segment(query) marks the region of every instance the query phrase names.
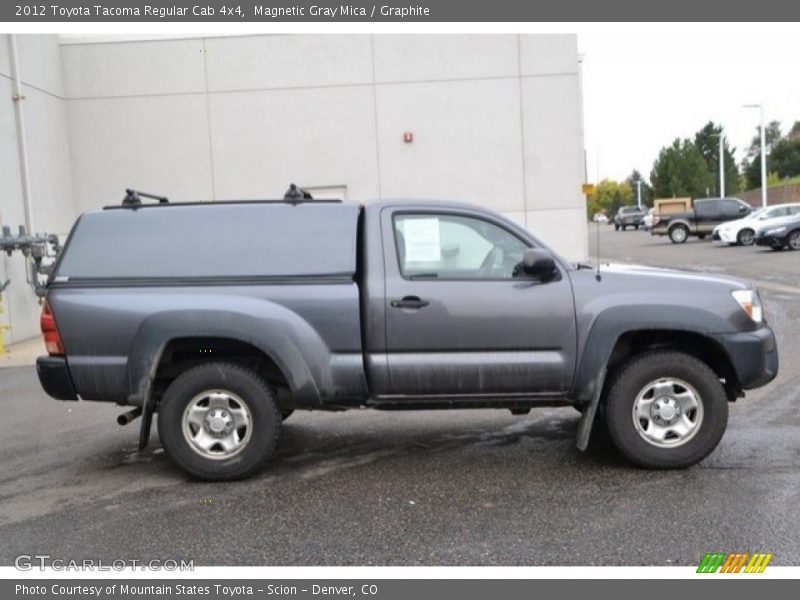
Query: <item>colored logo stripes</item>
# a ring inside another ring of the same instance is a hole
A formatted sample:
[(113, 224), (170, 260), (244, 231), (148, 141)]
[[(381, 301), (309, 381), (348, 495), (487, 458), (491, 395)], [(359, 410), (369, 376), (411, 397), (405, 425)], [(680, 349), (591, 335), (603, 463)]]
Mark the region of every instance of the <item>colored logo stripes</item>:
[(746, 573), (763, 573), (766, 568), (773, 557), (773, 553), (724, 553), (719, 552), (706, 554), (697, 569), (696, 573), (737, 573), (741, 572)]

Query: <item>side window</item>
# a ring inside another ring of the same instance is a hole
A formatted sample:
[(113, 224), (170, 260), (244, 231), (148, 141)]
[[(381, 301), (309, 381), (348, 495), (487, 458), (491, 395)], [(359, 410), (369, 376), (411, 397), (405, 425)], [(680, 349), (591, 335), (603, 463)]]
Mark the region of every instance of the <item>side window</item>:
[(790, 216), (793, 216), (800, 215), (800, 205), (796, 205), (798, 206), (792, 206), (788, 207), (788, 213), (786, 213)]
[(718, 202), (713, 200), (708, 200), (706, 201), (700, 201), (696, 202), (694, 206), (696, 213), (698, 217), (712, 217), (717, 214), (719, 214)]
[(454, 279), (512, 279), (519, 273), (523, 252), (528, 246), (517, 237), (501, 227), (477, 218), (442, 214), (403, 214), (394, 216), (394, 229), (400, 269), (403, 276), (409, 278), (427, 278), (443, 280)]
[(768, 213), (767, 218), (772, 219), (787, 216), (790, 214), (788, 207), (781, 207), (779, 208), (773, 209)]
[(720, 200), (721, 208), (721, 213), (723, 217), (741, 216), (743, 213), (741, 209), (743, 205), (738, 202), (734, 200)]

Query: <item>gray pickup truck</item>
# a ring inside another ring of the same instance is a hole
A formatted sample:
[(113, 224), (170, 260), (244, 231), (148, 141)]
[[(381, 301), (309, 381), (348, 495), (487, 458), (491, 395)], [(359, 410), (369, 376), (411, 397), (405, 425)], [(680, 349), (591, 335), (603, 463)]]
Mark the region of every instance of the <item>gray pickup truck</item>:
[(716, 447), (726, 429), (729, 402), (775, 378), (779, 366), (775, 337), (765, 322), (759, 294), (747, 281), (642, 268), (609, 268), (601, 272), (565, 261), (524, 228), (492, 212), (467, 204), (424, 201), (382, 201), (364, 205), (304, 199), (295, 201), (132, 204), (86, 213), (77, 220), (48, 284), (41, 323), (49, 355), (38, 358), (37, 369), (43, 388), (56, 399), (105, 401), (133, 407), (119, 418), (121, 424), (141, 416), (140, 444), (147, 444), (154, 412), (161, 442), (169, 457), (192, 476), (207, 480), (236, 479), (256, 473), (274, 454), (282, 423), (294, 410), (503, 408), (522, 415), (533, 407), (570, 405), (581, 411), (577, 447), (586, 449), (595, 420), (605, 425), (613, 442), (632, 463), (649, 468), (683, 468), (699, 462)]

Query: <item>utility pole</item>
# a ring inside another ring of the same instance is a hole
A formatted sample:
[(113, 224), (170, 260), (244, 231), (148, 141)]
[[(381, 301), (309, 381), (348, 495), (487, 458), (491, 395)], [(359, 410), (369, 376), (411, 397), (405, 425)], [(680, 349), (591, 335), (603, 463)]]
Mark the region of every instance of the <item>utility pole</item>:
[(763, 104), (749, 104), (743, 106), (746, 108), (758, 108), (760, 112), (760, 134), (761, 156), (762, 207), (766, 207), (768, 203), (767, 198), (767, 180), (766, 157), (766, 138), (765, 133), (764, 110)]

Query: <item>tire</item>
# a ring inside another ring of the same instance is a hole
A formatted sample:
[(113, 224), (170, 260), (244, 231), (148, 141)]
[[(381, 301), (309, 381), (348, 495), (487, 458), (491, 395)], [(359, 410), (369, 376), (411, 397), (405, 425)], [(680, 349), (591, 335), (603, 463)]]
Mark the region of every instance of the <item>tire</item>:
[(627, 227), (626, 225), (622, 225), (621, 228), (623, 232), (626, 231)]
[(791, 232), (787, 238), (787, 245), (790, 250), (800, 250), (800, 230), (796, 230)]
[(244, 478), (260, 470), (273, 455), (280, 436), (281, 416), (275, 402), (275, 391), (253, 371), (232, 363), (210, 363), (195, 367), (183, 373), (170, 384), (161, 401), (158, 414), (158, 433), (166, 454), (181, 468), (194, 478), (207, 481), (224, 481)]
[(635, 225), (635, 229), (638, 231), (640, 228), (640, 226), (639, 225)]
[(743, 246), (753, 246), (755, 239), (755, 232), (751, 229), (745, 228), (740, 231), (737, 235), (737, 244)]
[[(613, 380), (606, 398), (606, 420), (609, 434), (615, 446), (630, 462), (642, 467), (656, 469), (672, 469), (689, 467), (701, 461), (715, 449), (725, 432), (728, 416), (727, 397), (717, 375), (704, 363), (690, 355), (673, 351), (653, 351), (634, 357), (619, 370)], [(643, 415), (647, 417), (635, 419), (634, 414)]]
[(688, 238), (689, 234), (688, 228), (683, 225), (676, 225), (669, 229), (669, 236), (672, 243), (679, 244), (685, 243)]
[(617, 223), (614, 224), (615, 230), (615, 231), (619, 231), (620, 227)]
[(770, 246), (773, 251), (781, 251), (785, 248), (784, 247), (783, 245), (773, 245), (771, 246)]

